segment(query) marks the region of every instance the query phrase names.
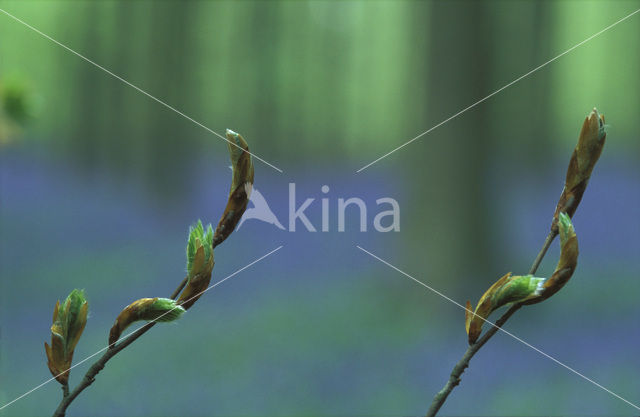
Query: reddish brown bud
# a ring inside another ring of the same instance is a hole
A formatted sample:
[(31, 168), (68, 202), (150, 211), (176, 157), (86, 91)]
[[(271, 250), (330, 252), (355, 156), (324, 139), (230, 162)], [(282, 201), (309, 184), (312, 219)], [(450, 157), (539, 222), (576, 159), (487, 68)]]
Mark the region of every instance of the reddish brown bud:
[(214, 248), (225, 240), (234, 230), (237, 224), (246, 210), (254, 180), (254, 170), (248, 145), (241, 135), (228, 129), (226, 135), (229, 142), (228, 145), (233, 171), (232, 182), (228, 202), (214, 234), (213, 245)]
[(604, 115), (600, 115), (595, 107), (584, 121), (579, 137), (578, 142), (571, 157), (567, 171), (564, 188), (555, 211), (551, 228), (553, 232), (558, 232), (558, 216), (560, 212), (565, 212), (572, 218), (578, 206), (586, 189), (590, 177), (594, 167), (602, 151), (606, 137)]

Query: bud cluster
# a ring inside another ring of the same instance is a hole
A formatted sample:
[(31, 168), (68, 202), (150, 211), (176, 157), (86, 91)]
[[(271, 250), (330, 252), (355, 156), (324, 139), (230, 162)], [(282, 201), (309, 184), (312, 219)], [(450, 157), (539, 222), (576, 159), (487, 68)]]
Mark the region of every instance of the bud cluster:
[(560, 234), (560, 259), (552, 275), (548, 279), (535, 277), (533, 275), (513, 276), (509, 273), (502, 277), (483, 294), (474, 310), (470, 302), (466, 302), (465, 326), (468, 336), (469, 344), (474, 344), (480, 336), (484, 322), (492, 312), (506, 305), (526, 305), (538, 303), (552, 296), (568, 282), (576, 269), (578, 254), (578, 242), (571, 219), (581, 200), (594, 167), (602, 151), (606, 137), (604, 116), (594, 108), (586, 118), (582, 126), (577, 144), (572, 154), (567, 171), (563, 191), (556, 206), (552, 224), (550, 239)]

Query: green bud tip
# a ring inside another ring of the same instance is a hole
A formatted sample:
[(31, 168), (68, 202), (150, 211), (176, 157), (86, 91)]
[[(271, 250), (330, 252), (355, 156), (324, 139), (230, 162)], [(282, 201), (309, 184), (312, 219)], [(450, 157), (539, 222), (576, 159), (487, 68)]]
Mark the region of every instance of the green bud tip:
[(48, 366), (53, 376), (62, 384), (68, 384), (68, 371), (71, 365), (74, 350), (83, 332), (86, 323), (88, 311), (88, 305), (83, 291), (74, 289), (64, 301), (62, 304), (58, 301), (54, 309), (53, 319), (53, 323), (51, 327), (51, 345), (45, 343), (45, 350), (48, 360)]
[(205, 256), (205, 264), (208, 262), (212, 253), (213, 235), (213, 229), (211, 224), (207, 225), (206, 233), (203, 226), (201, 220), (198, 220), (196, 224), (190, 227), (187, 248), (187, 271), (191, 276), (194, 260), (197, 252), (200, 247), (203, 248)]
[(606, 132), (606, 128), (609, 126), (605, 124), (604, 117), (602, 114), (601, 116), (595, 107), (594, 107), (592, 111), (595, 114), (598, 121), (598, 139), (601, 140), (604, 136)]
[(566, 239), (570, 234), (575, 233), (571, 220), (571, 219), (567, 213), (561, 212), (558, 217), (559, 232), (561, 240)]
[(542, 285), (546, 278), (539, 278), (532, 275), (525, 275), (523, 276), (514, 276), (502, 286), (498, 288), (492, 298), (493, 306), (493, 310), (494, 310), (506, 304), (522, 301), (540, 294), (543, 289)]
[[(85, 295), (83, 290), (74, 289), (69, 295), (65, 301), (63, 309), (67, 316), (62, 318), (62, 319), (66, 321), (66, 326), (68, 330), (68, 337), (75, 339), (82, 331), (86, 323), (86, 308), (83, 312), (83, 306), (87, 303)], [(77, 339), (73, 341), (77, 343)]]
[(181, 306), (177, 305), (176, 300), (165, 298), (159, 298), (148, 307), (149, 310), (144, 314), (151, 316), (150, 320), (155, 320), (159, 322), (168, 322), (176, 320), (181, 317), (186, 310)]

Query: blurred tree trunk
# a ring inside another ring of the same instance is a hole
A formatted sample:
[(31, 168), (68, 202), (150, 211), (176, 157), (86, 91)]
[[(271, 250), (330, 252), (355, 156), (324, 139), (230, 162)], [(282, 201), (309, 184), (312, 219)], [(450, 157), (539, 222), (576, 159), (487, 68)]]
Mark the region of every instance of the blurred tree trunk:
[[(76, 97), (74, 105), (75, 129), (71, 137), (71, 152), (81, 157), (73, 158), (82, 164), (82, 169), (89, 173), (94, 173), (100, 157), (99, 140), (100, 132), (98, 128), (99, 110), (97, 104), (101, 102), (101, 92), (99, 79), (105, 76), (101, 71), (85, 62), (74, 62), (73, 70), (77, 72), (77, 81), (72, 92)], [(77, 45), (71, 49), (77, 50), (82, 54), (93, 60), (97, 60), (101, 52), (98, 33), (94, 30), (98, 17), (100, 4), (92, 2), (85, 7), (84, 11), (78, 11), (80, 15), (78, 20), (83, 23), (78, 23), (82, 36), (76, 36)], [(65, 56), (61, 59), (71, 59)]]
[[(71, 139), (73, 153), (79, 154), (86, 173), (95, 173), (101, 169), (108, 169), (125, 179), (129, 178), (128, 173), (137, 172), (136, 176), (144, 178), (150, 190), (156, 190), (159, 195), (175, 193), (184, 188), (192, 140), (189, 134), (191, 127), (189, 122), (109, 75), (85, 62), (76, 63), (78, 81), (73, 91), (76, 98), (74, 106), (76, 118)], [(142, 14), (136, 4), (123, 4), (114, 9), (110, 4), (93, 2), (80, 9), (80, 34), (71, 46), (82, 54), (153, 95), (181, 110), (189, 97), (189, 55), (184, 52), (190, 41), (188, 31), (196, 3), (183, 4), (170, 2), (144, 6)], [(136, 28), (149, 35), (142, 43), (133, 37)], [(100, 31), (101, 24), (109, 30)], [(112, 32), (112, 27), (121, 29)], [(106, 18), (110, 23), (104, 24)]]
[[(150, 12), (150, 30), (151, 34), (147, 67), (149, 85), (153, 86), (152, 93), (161, 100), (188, 114), (187, 106), (190, 95), (189, 86), (189, 69), (191, 56), (187, 53), (190, 43), (189, 31), (194, 10), (199, 7), (199, 3), (163, 2), (152, 5)], [(187, 168), (192, 156), (194, 127), (191, 123), (172, 111), (153, 102), (149, 102), (150, 109), (146, 122), (148, 130), (145, 138), (147, 157), (150, 161), (149, 185), (161, 194), (171, 189), (174, 193), (186, 189)]]
[[(443, 292), (455, 291), (455, 286), (471, 282), (469, 278), (486, 276), (495, 255), (486, 243), (488, 232), (488, 204), (484, 190), (486, 186), (484, 180), (490, 153), (493, 149), (493, 139), (485, 133), (493, 121), (487, 120), (487, 105), (482, 103), (443, 125), (410, 145), (412, 150), (406, 150), (411, 177), (418, 176), (416, 182), (422, 185), (420, 190), (416, 190), (421, 201), (415, 203), (423, 213), (420, 235), (413, 238), (423, 248), (428, 276), (436, 282), (441, 279)], [(425, 28), (429, 41), (428, 52), (420, 57), (427, 61), (428, 83), (425, 99), (427, 106), (422, 132), (437, 124), (488, 94), (487, 76), (493, 65), (489, 32), (493, 27), (486, 17), (486, 4), (479, 2), (433, 2), (427, 12), (429, 16), (416, 19), (415, 23)]]
[[(544, 136), (544, 127), (549, 115), (548, 74), (542, 70), (506, 90), (468, 110), (413, 143), (406, 155), (408, 174), (420, 185), (417, 217), (424, 222), (413, 231), (410, 241), (424, 251), (429, 277), (443, 282), (442, 288), (461, 292), (460, 297), (472, 298), (486, 289), (488, 282), (506, 272), (505, 268), (517, 268), (512, 259), (505, 259), (511, 240), (506, 240), (504, 232), (511, 229), (502, 219), (500, 198), (508, 198), (509, 193), (499, 188), (515, 163), (535, 164), (546, 154), (543, 150), (551, 139)], [(545, 3), (528, 5), (532, 10), (522, 10), (508, 4), (470, 2), (435, 2), (414, 18), (414, 25), (426, 28), (429, 48), (426, 54), (416, 50), (416, 60), (426, 61), (428, 86), (424, 99), (427, 108), (423, 118), (424, 126), (417, 134), (430, 128), (493, 92), (549, 58), (549, 5)], [(505, 109), (505, 100), (515, 104), (509, 115), (498, 114), (499, 109)], [(507, 50), (494, 47), (507, 44), (521, 46)], [(503, 38), (509, 34), (513, 37), (510, 43)], [(514, 99), (513, 95), (522, 96), (521, 100)], [(513, 96), (504, 100), (505, 93)]]

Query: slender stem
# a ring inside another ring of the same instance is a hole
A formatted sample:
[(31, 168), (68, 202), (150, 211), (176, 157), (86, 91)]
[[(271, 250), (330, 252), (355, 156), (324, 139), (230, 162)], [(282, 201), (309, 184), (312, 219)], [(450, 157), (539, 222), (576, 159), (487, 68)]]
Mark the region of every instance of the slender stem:
[(171, 295), (170, 298), (174, 299), (178, 298), (177, 297), (186, 285), (188, 281), (188, 277), (189, 276), (185, 277), (179, 285), (174, 291)]
[[(68, 407), (81, 392), (92, 384), (95, 380), (96, 375), (101, 371), (109, 360), (119, 352), (128, 346), (153, 327), (156, 322), (148, 322), (143, 326), (136, 330), (123, 340), (109, 347), (106, 351), (88, 370), (79, 384), (75, 387), (73, 391), (69, 393), (68, 385), (63, 386), (63, 398), (52, 417), (64, 417)], [(188, 278), (185, 278), (171, 295), (171, 299), (175, 299), (182, 290), (186, 284)]]
[(557, 236), (558, 232), (552, 230), (547, 236), (544, 243), (542, 248), (538, 254), (528, 273), (532, 275), (536, 273), (546, 253), (556, 236)]
[[(63, 385), (63, 398), (52, 417), (64, 417), (68, 407), (81, 392), (92, 384), (95, 380), (96, 375), (101, 371), (109, 360), (119, 352), (128, 346), (149, 330), (155, 325), (155, 320), (147, 323), (123, 339), (109, 346), (103, 355), (88, 369), (80, 383), (70, 393), (68, 384)], [(169, 297), (175, 300), (187, 284), (189, 278), (187, 275)], [(212, 244), (212, 251), (229, 236), (230, 232), (224, 237), (215, 237), (218, 233), (218, 229), (222, 226), (218, 225), (214, 237), (215, 241)], [(246, 206), (240, 211), (236, 211), (236, 215), (235, 222), (239, 220), (243, 213)], [(253, 183), (253, 168), (249, 158), (250, 173), (250, 182)], [(235, 228), (235, 224), (229, 225), (231, 233)], [(234, 163), (234, 174), (237, 168), (236, 163)], [(229, 203), (231, 202), (231, 195)]]
[[(522, 305), (520, 304), (514, 304), (495, 322), (495, 326), (491, 326), (475, 343), (470, 345), (465, 353), (459, 361), (455, 365), (445, 386), (435, 395), (433, 400), (426, 415), (428, 417), (434, 417), (444, 403), (451, 392), (461, 381), (461, 376), (468, 366), (470, 361), (478, 351), (506, 322)], [(535, 274), (539, 266), (551, 244), (558, 233), (552, 230), (547, 236), (544, 243), (533, 264), (528, 274)]]

